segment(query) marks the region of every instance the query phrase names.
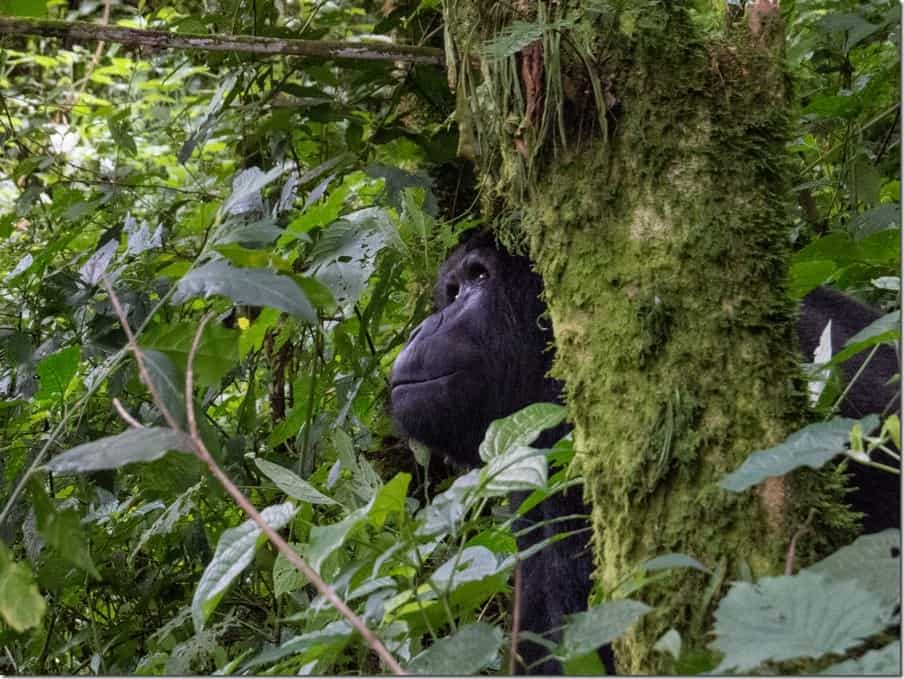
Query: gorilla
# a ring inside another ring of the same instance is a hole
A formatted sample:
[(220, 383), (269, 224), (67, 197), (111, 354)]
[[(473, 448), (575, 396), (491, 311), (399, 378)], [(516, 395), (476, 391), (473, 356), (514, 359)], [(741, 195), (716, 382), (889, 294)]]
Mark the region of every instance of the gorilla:
[[(560, 401), (562, 385), (548, 376), (553, 357), (551, 328), (544, 324), (545, 306), (541, 299), (542, 283), (526, 258), (512, 255), (496, 246), (491, 234), (481, 230), (459, 244), (442, 267), (434, 292), (436, 311), (415, 329), (394, 364), (391, 380), (391, 407), (396, 426), (407, 436), (419, 441), (459, 466), (472, 467), (479, 464), (478, 447), (490, 423), (537, 401)], [(521, 630), (556, 638), (548, 633), (563, 624), (565, 615), (585, 610), (591, 586), (592, 556), (585, 532), (551, 544), (521, 564)], [(828, 320), (832, 319), (832, 348), (840, 348), (846, 340), (878, 317), (876, 312), (836, 292), (820, 287), (804, 299), (798, 327), (801, 349), (811, 359)], [(883, 411), (896, 398), (896, 388), (886, 383), (898, 371), (896, 352), (884, 345), (846, 396), (840, 412), (852, 418)], [(897, 477), (851, 464), (855, 483), (869, 491), (859, 493), (867, 502), (854, 501), (855, 508), (866, 513), (865, 530), (872, 531), (901, 523), (893, 508), (898, 507), (899, 485)], [(541, 521), (588, 512), (577, 487), (547, 499), (528, 512), (516, 529)], [(562, 669), (543, 646), (522, 641), (518, 648), (522, 670), (534, 674), (560, 674)], [(543, 526), (518, 540), (522, 551), (554, 534), (586, 527), (586, 521), (571, 520)], [(534, 445), (548, 448), (568, 430), (565, 425), (543, 433)], [(850, 380), (865, 360), (861, 353), (842, 367), (846, 380)], [(609, 647), (600, 650), (607, 673), (615, 672)], [(523, 497), (513, 497), (516, 507)]]

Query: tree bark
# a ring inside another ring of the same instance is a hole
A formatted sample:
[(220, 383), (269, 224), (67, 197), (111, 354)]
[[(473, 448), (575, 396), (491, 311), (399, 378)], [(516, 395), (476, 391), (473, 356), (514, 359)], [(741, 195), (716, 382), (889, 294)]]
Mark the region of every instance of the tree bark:
[(728, 578), (748, 565), (755, 575), (780, 573), (795, 520), (789, 482), (775, 479), (754, 495), (730, 495), (715, 484), (754, 450), (777, 444), (803, 423), (805, 405), (793, 345), (792, 306), (784, 291), (788, 252), (785, 144), (789, 139), (787, 75), (783, 70), (781, 23), (774, 2), (757, 0), (742, 23), (691, 14), (682, 2), (623, 3), (620, 10), (547, 3), (482, 3), (477, 0), (446, 0), (446, 23), (455, 59), (449, 70), (458, 94), (462, 152), (475, 157), (483, 174), (483, 203), (504, 243), (526, 241), (544, 283), (557, 346), (554, 376), (564, 381), (578, 455), (592, 507), (597, 586), (611, 595), (643, 561), (670, 552), (688, 553), (714, 570), (711, 576), (685, 569), (634, 596), (657, 607), (615, 649), (619, 672), (653, 674), (668, 670), (667, 655), (651, 651), (654, 643), (670, 626), (679, 630), (687, 648), (704, 648), (713, 608)]

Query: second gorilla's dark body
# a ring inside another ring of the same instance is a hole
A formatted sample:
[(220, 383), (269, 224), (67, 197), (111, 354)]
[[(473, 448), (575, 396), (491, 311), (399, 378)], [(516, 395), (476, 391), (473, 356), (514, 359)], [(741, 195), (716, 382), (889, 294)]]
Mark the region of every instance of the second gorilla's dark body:
[[(404, 433), (463, 466), (479, 464), (478, 447), (490, 423), (536, 401), (559, 401), (562, 385), (547, 376), (552, 360), (552, 330), (544, 322), (545, 308), (541, 300), (542, 283), (525, 258), (513, 256), (495, 247), (490, 235), (481, 232), (458, 247), (444, 264), (435, 291), (437, 311), (416, 329), (394, 366), (392, 377), (392, 406), (394, 417)], [(586, 608), (593, 562), (585, 533), (554, 543), (522, 564), (520, 629), (541, 634), (564, 623), (563, 616)], [(833, 319), (833, 349), (839, 349), (844, 341), (877, 317), (877, 313), (835, 292), (820, 287), (805, 298), (798, 328), (802, 353), (810, 359), (828, 320)], [(898, 370), (895, 352), (884, 346), (846, 397), (841, 413), (854, 417), (883, 410), (894, 397), (895, 388), (884, 383)], [(859, 488), (853, 505), (866, 513), (865, 528), (870, 531), (901, 524), (897, 514), (898, 478), (862, 467), (853, 471)], [(587, 512), (577, 488), (538, 505), (524, 519), (530, 523)], [(523, 643), (518, 650), (530, 673), (559, 673), (559, 664), (550, 660), (538, 662), (549, 653), (537, 644)], [(522, 550), (556, 533), (582, 527), (577, 521), (555, 523), (529, 533), (518, 545)], [(546, 432), (535, 445), (542, 447), (553, 444), (566, 430)], [(848, 362), (843, 372), (848, 380), (859, 367), (863, 355)], [(613, 671), (610, 653), (602, 655), (609, 671)]]

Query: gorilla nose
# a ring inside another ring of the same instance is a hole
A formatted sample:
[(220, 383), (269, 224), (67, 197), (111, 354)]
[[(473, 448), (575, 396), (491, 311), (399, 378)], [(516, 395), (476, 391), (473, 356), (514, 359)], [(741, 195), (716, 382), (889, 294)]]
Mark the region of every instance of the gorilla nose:
[(432, 335), (441, 327), (443, 320), (443, 312), (438, 312), (428, 317), (412, 331), (406, 343), (410, 344), (416, 340), (419, 336), (423, 335), (422, 339)]

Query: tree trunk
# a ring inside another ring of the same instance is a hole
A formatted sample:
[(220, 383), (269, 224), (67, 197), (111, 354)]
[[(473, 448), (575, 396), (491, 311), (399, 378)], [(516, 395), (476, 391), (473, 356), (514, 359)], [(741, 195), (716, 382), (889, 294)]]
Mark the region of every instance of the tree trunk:
[(692, 13), (680, 2), (619, 3), (627, 9), (615, 10), (590, 2), (563, 10), (564, 3), (487, 3), (476, 0), (446, 0), (447, 62), (458, 94), (462, 152), (475, 158), (482, 172), (484, 206), (504, 243), (526, 239), (544, 282), (558, 349), (554, 375), (565, 383), (578, 454), (592, 506), (597, 586), (609, 594), (643, 561), (671, 551), (695, 557), (717, 572), (711, 576), (686, 569), (635, 596), (656, 607), (615, 650), (619, 670), (624, 673), (657, 673), (666, 659), (651, 646), (670, 626), (679, 630), (687, 646), (701, 648), (721, 586), (747, 564), (755, 575), (779, 572), (793, 519), (788, 483), (777, 479), (753, 494), (734, 495), (719, 489), (715, 483), (754, 450), (776, 444), (801, 425), (805, 408), (793, 351), (792, 307), (784, 292), (788, 247), (787, 188), (783, 149), (788, 138), (788, 85), (782, 64), (780, 19), (769, 0), (758, 0), (743, 19)]

